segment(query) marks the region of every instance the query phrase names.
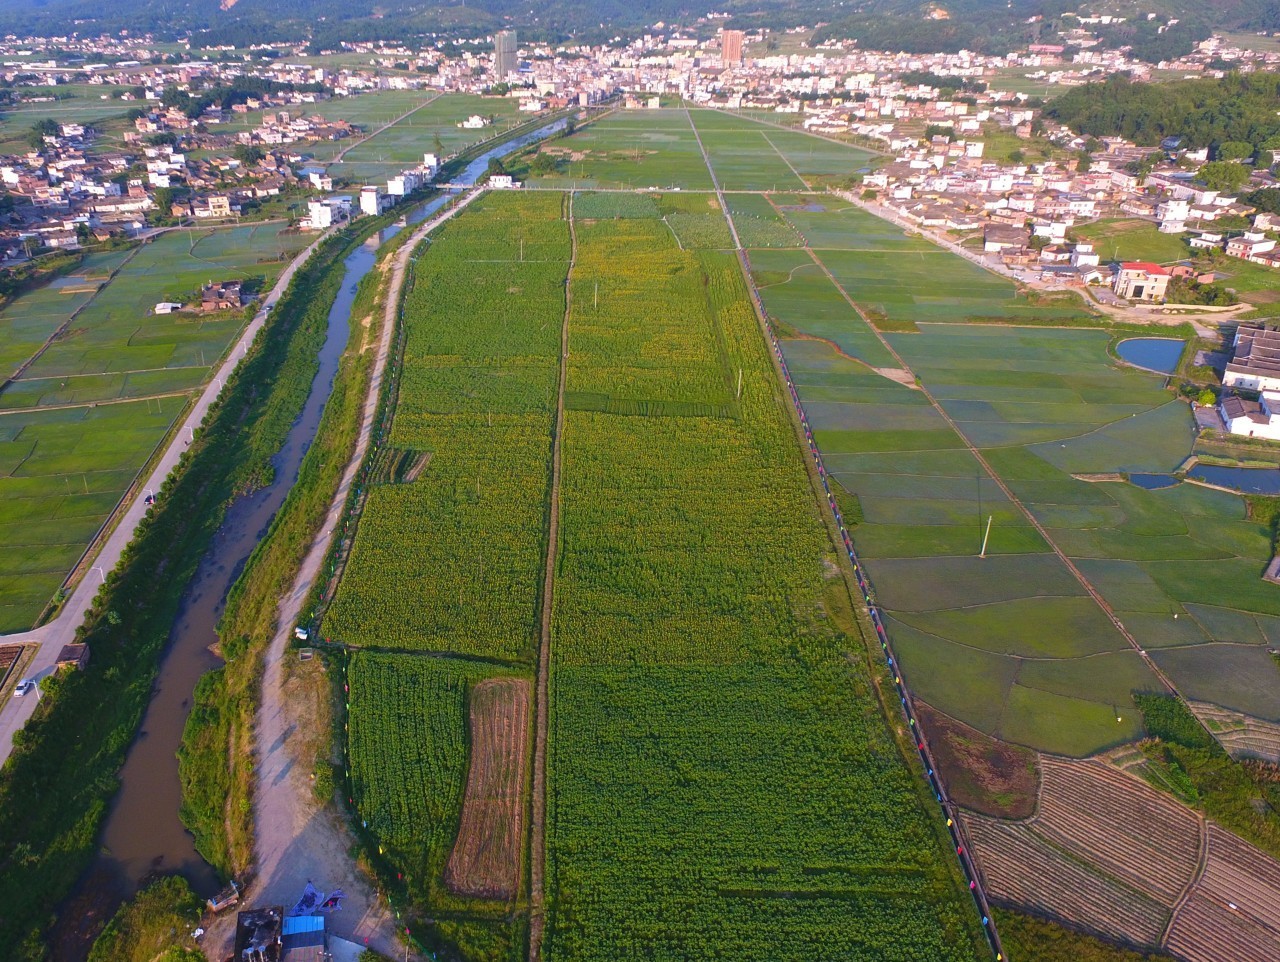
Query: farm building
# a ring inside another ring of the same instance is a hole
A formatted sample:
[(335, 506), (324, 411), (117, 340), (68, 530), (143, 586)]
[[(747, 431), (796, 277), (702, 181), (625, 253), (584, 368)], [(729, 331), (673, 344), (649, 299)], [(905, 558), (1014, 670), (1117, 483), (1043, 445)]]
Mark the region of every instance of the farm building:
[(64, 645), (57, 659), (56, 666), (59, 669), (65, 668), (82, 669), (89, 663), (89, 649), (87, 644), (77, 643)]
[(153, 310), (156, 315), (170, 314), (183, 308), (183, 304), (176, 302), (171, 302), (163, 301), (156, 304)]
[(1169, 269), (1153, 263), (1141, 262), (1127, 262), (1121, 264), (1114, 280), (1114, 290), (1119, 297), (1143, 301), (1160, 301), (1164, 299), (1171, 276)]
[(1223, 386), (1262, 391), (1280, 391), (1280, 331), (1257, 323), (1240, 323), (1233, 342), (1233, 355), (1226, 365), (1223, 377)]
[(206, 313), (224, 310), (238, 309), (241, 305), (241, 283), (237, 281), (225, 281), (216, 283), (211, 282), (203, 287), (201, 293), (201, 311)]

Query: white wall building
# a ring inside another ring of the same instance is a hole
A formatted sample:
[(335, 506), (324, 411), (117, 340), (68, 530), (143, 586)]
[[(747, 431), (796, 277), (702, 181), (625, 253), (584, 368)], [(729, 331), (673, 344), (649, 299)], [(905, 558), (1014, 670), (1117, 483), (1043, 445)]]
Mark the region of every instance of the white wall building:
[(1229, 432), (1244, 436), (1280, 440), (1280, 393), (1266, 390), (1260, 397), (1259, 401), (1250, 401), (1231, 395), (1224, 396), (1219, 405), (1219, 412)]

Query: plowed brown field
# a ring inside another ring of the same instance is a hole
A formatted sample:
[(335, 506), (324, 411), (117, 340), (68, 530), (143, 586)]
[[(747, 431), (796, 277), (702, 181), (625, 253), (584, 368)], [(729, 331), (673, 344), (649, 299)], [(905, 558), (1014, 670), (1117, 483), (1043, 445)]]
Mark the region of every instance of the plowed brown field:
[(516, 896), (520, 875), (525, 810), (524, 799), (531, 687), (527, 679), (509, 678), (488, 679), (477, 684), (470, 694), (471, 760), (458, 834), (445, 870), (445, 883), (458, 894), (481, 898), (511, 900)]

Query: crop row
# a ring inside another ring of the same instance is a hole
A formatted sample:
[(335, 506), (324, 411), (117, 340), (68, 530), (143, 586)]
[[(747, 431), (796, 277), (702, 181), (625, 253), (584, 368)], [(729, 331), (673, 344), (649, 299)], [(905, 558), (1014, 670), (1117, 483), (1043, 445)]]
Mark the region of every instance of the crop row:
[[(729, 255), (680, 251), (659, 223), (604, 220), (578, 232), (568, 388), (616, 384), (634, 369), (634, 345), (642, 346), (648, 397), (687, 399), (691, 383), (733, 393), (736, 417), (640, 417), (570, 409), (565, 420), (560, 551), (555, 592), (549, 780), (547, 958), (583, 960), (635, 957), (766, 959), (972, 959), (975, 947), (967, 909), (945, 868), (942, 851), (864, 675), (864, 656), (826, 613), (846, 587), (840, 581), (737, 264)], [(591, 292), (612, 277), (627, 281), (612, 287), (608, 313), (595, 314)], [(675, 309), (654, 311), (675, 288), (682, 292)], [(593, 330), (595, 350), (578, 351), (582, 329)]]
[(370, 492), (344, 578), (322, 628), (325, 636), (354, 645), (476, 654), (511, 659), (531, 658), (535, 640), (561, 324), (569, 248), (559, 194), (492, 195), (449, 224), (419, 258), (405, 308), (406, 342), (391, 442), (430, 455), (425, 468), (411, 484), (380, 486)]

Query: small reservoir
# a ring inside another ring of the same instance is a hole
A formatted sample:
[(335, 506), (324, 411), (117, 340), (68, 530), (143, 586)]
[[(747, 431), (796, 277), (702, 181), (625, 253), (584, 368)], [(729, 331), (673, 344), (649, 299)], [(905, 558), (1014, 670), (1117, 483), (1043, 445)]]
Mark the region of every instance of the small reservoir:
[(1169, 338), (1132, 338), (1120, 342), (1116, 348), (1116, 352), (1121, 359), (1131, 365), (1157, 373), (1169, 375), (1175, 372), (1185, 344), (1184, 340)]

